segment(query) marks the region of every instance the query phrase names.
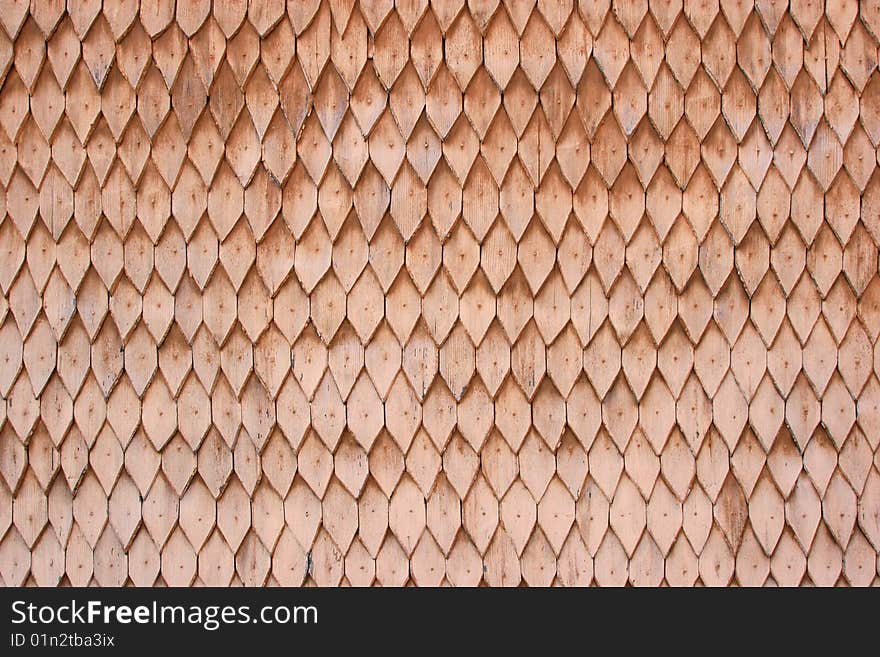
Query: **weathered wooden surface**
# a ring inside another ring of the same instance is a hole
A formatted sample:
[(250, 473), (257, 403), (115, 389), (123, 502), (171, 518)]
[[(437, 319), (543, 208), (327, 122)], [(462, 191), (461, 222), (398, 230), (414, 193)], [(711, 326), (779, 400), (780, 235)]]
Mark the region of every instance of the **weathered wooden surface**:
[(821, 2), (489, 0), (309, 0), (120, 1), (6, 0), (0, 5), (0, 204), (0, 577), (6, 585), (122, 584), (582, 585), (875, 584), (880, 546), (880, 283), (877, 245), (880, 241), (880, 73), (877, 69), (880, 2)]

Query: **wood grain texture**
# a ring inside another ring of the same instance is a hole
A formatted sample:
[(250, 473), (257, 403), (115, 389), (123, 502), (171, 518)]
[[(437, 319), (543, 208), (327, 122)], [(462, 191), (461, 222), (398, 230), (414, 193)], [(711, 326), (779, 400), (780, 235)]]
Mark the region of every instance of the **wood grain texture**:
[(880, 172), (880, 72), (877, 68), (880, 6), (876, 0), (821, 2), (490, 0), (324, 0), (71, 2), (8, 0), (0, 8), (0, 492), (0, 580), (6, 585), (677, 585), (877, 585), (880, 544)]

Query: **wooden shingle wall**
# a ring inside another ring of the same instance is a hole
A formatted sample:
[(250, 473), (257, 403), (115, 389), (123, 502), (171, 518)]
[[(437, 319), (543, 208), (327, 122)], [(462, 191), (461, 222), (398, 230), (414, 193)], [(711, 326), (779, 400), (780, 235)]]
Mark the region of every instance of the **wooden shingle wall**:
[(880, 542), (880, 278), (877, 267), (880, 238), (880, 73), (877, 69), (880, 5), (876, 0), (707, 1), (439, 0), (180, 1), (8, 0), (0, 3), (0, 289), (0, 577), (6, 585), (370, 584), (865, 585), (876, 583)]

